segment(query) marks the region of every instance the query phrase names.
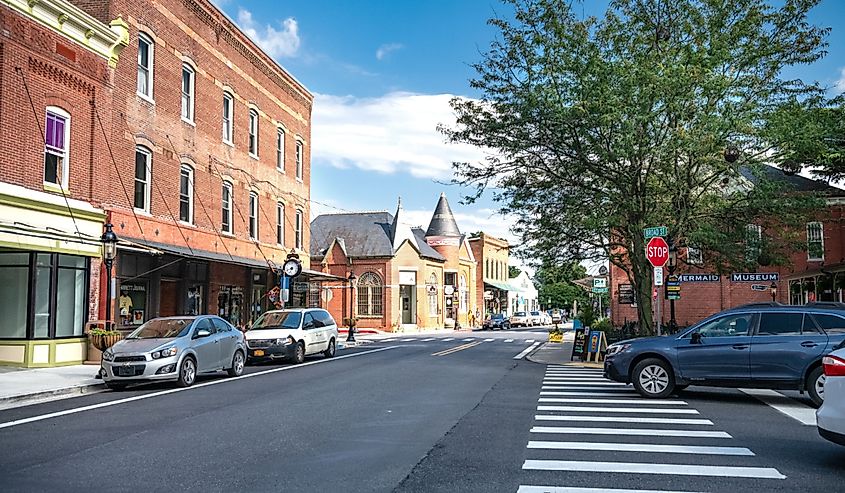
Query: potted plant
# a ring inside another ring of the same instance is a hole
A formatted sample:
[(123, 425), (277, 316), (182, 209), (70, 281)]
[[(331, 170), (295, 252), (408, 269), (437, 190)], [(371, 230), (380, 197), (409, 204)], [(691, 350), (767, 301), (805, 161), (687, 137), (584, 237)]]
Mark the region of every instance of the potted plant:
[(123, 338), (123, 336), (121, 332), (114, 330), (110, 330), (98, 327), (90, 329), (88, 333), (92, 345), (100, 351), (104, 351)]
[(357, 326), (357, 322), (358, 318), (356, 317), (345, 317), (343, 321), (344, 325), (345, 325), (351, 329), (353, 329)]

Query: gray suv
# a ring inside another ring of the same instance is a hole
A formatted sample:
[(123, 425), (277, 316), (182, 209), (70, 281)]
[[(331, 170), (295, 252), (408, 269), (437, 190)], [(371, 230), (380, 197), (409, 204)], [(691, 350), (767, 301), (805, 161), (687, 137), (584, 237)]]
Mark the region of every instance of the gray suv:
[(845, 341), (845, 305), (838, 303), (814, 303), (798, 306), (783, 305), (776, 303), (757, 303), (734, 308), (718, 313), (675, 335), (627, 340), (608, 346), (603, 374), (613, 380), (632, 384), (642, 396), (660, 399), (691, 385), (788, 389), (806, 392), (817, 406), (823, 402), (825, 377), (822, 365), (822, 358)]
[(148, 321), (103, 353), (100, 374), (107, 387), (120, 391), (129, 384), (150, 381), (175, 381), (183, 388), (193, 384), (198, 373), (221, 371), (226, 370), (231, 377), (243, 374), (246, 352), (244, 335), (225, 320), (217, 316), (203, 315), (156, 318)]

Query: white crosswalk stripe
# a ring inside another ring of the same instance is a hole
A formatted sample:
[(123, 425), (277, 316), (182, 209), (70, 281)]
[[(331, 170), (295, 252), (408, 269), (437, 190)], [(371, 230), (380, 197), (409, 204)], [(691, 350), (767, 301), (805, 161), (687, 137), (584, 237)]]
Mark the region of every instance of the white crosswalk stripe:
[[(537, 425), (529, 429), (533, 437), (545, 440), (529, 440), (526, 447), (528, 452), (522, 466), (524, 471), (546, 471), (566, 474), (552, 477), (584, 484), (585, 478), (592, 478), (595, 487), (556, 485), (520, 485), (517, 493), (684, 493), (661, 490), (602, 488), (601, 483), (610, 472), (618, 485), (620, 475), (647, 475), (689, 477), (750, 478), (762, 480), (782, 480), (786, 478), (780, 471), (765, 464), (743, 463), (756, 454), (750, 448), (728, 445), (733, 438), (729, 433), (714, 429), (714, 422), (704, 417), (686, 401), (678, 399), (649, 399), (640, 397), (631, 386), (603, 378), (603, 370), (550, 365), (544, 374), (534, 418)], [(705, 479), (689, 483), (691, 490), (712, 487)], [(688, 457), (678, 463), (666, 463), (667, 456)], [(701, 457), (711, 457), (707, 462), (701, 462)], [(722, 443), (707, 442), (718, 438)]]
[(509, 343), (510, 343), (514, 341), (514, 339), (506, 339), (502, 342)]
[(464, 338), (462, 342), (470, 342), (475, 340), (472, 338), (466, 338), (465, 340)]

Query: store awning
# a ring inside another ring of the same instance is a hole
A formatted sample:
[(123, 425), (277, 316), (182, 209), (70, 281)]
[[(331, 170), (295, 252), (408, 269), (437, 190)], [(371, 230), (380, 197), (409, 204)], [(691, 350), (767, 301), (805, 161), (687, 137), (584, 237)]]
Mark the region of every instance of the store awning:
[[(185, 257), (206, 260), (223, 263), (233, 264), (262, 269), (270, 269), (268, 263), (263, 259), (254, 259), (237, 256), (231, 256), (225, 253), (219, 253), (196, 249), (190, 249), (187, 247), (165, 244), (144, 239), (132, 238), (126, 238), (130, 246), (125, 249), (136, 248), (139, 246), (147, 247), (156, 251), (149, 251), (148, 253), (155, 254), (167, 253)], [(119, 242), (118, 247), (123, 247)]]
[(503, 291), (511, 291), (516, 289), (508, 283), (507, 283), (499, 281), (485, 281), (485, 285), (486, 284)]

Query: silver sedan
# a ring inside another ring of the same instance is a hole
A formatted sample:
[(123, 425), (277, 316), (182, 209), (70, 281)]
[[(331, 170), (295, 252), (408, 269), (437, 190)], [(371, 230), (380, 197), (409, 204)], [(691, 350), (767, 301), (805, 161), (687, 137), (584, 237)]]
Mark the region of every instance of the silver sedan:
[(238, 376), (243, 373), (246, 352), (243, 334), (226, 321), (216, 316), (179, 316), (151, 319), (103, 353), (100, 374), (107, 387), (120, 391), (129, 384), (150, 381), (176, 381), (181, 387), (188, 387), (195, 382), (197, 374), (206, 372), (227, 371), (230, 376)]

